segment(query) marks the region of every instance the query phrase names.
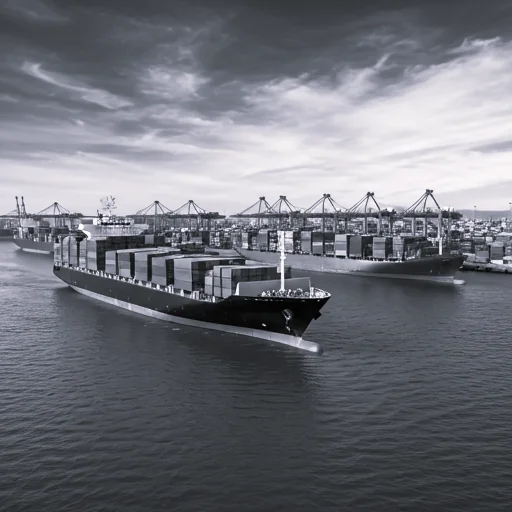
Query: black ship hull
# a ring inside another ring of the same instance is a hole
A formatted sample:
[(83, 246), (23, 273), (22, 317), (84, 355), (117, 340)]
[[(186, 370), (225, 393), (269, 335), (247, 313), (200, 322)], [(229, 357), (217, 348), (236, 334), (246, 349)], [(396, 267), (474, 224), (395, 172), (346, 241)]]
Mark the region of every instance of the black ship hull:
[[(453, 255), (436, 255), (402, 261), (382, 261), (366, 259), (358, 259), (331, 257), (301, 254), (287, 254), (285, 263), (293, 269), (307, 271), (313, 271), (327, 273), (335, 273), (386, 278), (422, 280), (447, 283), (453, 283), (455, 274), (460, 269), (467, 256)], [(236, 251), (242, 256), (250, 260), (274, 265), (279, 263), (279, 253), (246, 250), (237, 248)]]
[(101, 276), (91, 271), (87, 271), (56, 265), (53, 271), (56, 276), (78, 292), (100, 301), (108, 303), (133, 312), (174, 323), (232, 333), (269, 340), (313, 352), (322, 352), (317, 343), (307, 341), (301, 338), (311, 322), (320, 316), (320, 310), (331, 296), (308, 298), (273, 297), (247, 297), (234, 295), (216, 302), (196, 299), (141, 284)]
[(54, 242), (49, 242), (35, 241), (30, 239), (20, 238), (14, 238), (13, 241), (21, 250), (28, 252), (42, 254), (47, 254), (49, 255), (54, 253)]

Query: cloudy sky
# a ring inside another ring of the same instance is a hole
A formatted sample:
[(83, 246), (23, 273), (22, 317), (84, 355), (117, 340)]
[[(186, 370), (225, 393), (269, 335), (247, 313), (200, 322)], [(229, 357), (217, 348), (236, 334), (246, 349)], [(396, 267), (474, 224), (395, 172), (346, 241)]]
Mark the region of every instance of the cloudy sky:
[(1, 0), (0, 9), (0, 214), (14, 209), (14, 195), (24, 195), (28, 211), (37, 212), (56, 200), (72, 211), (93, 214), (102, 195), (114, 194), (121, 213), (134, 212), (157, 199), (173, 210), (191, 198), (207, 210), (231, 213), (243, 210), (263, 194), (271, 204), (283, 193), (298, 207), (308, 208), (325, 191), (348, 208), (371, 190), (382, 205), (409, 206), (429, 187), (445, 206), (507, 209), (512, 196), (512, 5), (509, 0), (359, 0), (355, 1), (227, 0)]

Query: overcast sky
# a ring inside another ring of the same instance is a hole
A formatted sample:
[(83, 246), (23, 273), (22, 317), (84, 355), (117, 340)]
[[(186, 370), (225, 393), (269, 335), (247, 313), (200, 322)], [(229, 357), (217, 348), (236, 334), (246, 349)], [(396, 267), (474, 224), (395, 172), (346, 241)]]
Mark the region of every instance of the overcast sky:
[(512, 3), (508, 0), (373, 0), (342, 1), (254, 0), (1, 0), (0, 7), (0, 214), (14, 209), (14, 195), (24, 195), (28, 211), (37, 212), (56, 200), (69, 209), (91, 215), (97, 209), (101, 195), (114, 194), (121, 213), (137, 211), (157, 199), (173, 210), (191, 198), (207, 210), (231, 213), (241, 211), (264, 194), (270, 203), (285, 194), (295, 206), (306, 208), (327, 191), (343, 206), (350, 207), (371, 190), (382, 206), (409, 206), (429, 187), (445, 206), (507, 209), (512, 197)]

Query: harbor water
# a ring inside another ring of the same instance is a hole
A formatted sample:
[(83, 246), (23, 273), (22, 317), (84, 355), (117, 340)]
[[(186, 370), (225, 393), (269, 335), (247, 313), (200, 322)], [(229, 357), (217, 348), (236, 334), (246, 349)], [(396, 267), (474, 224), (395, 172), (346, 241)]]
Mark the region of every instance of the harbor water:
[(0, 458), (1, 462), (0, 501), (3, 510), (146, 511), (313, 511), (395, 510), (508, 511), (512, 502), (512, 343), (510, 313), (512, 275), (463, 273), (464, 286), (358, 277), (311, 274), (313, 284), (332, 293), (320, 319), (312, 324), (304, 338), (321, 343), (325, 353), (320, 356), (245, 338), (159, 322), (90, 300), (63, 285), (52, 273), (52, 257), (25, 253), (7, 241), (0, 243)]

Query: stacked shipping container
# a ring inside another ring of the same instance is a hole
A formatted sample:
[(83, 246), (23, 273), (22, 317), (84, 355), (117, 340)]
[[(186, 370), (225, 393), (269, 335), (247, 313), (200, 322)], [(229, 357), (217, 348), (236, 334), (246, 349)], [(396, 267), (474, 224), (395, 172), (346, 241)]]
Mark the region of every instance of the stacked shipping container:
[(323, 233), (324, 243), (324, 254), (328, 256), (334, 256), (335, 254), (335, 236), (334, 232), (325, 232)]
[(323, 232), (313, 231), (312, 234), (312, 254), (319, 255), (323, 254), (324, 241)]
[(504, 242), (493, 242), (490, 247), (490, 260), (503, 260), (503, 259), (505, 255), (505, 246)]
[[(281, 278), (277, 267), (262, 265), (244, 265), (232, 266), (216, 265), (210, 275), (205, 275), (205, 293), (221, 298), (226, 298), (234, 294), (236, 291), (237, 284), (241, 282), (258, 281), (271, 279), (276, 280)], [(285, 279), (291, 278), (291, 268), (285, 267)]]
[(175, 260), (185, 257), (181, 255), (171, 255), (169, 256), (153, 258), (151, 262), (151, 282), (163, 286), (168, 286), (174, 284), (174, 264)]
[(166, 249), (160, 249), (149, 251), (140, 251), (134, 253), (134, 278), (143, 281), (151, 281), (152, 277), (152, 261), (157, 258), (168, 256), (174, 254), (179, 254), (179, 249), (170, 248)]
[(386, 259), (391, 256), (392, 256), (393, 252), (393, 237), (373, 237), (372, 257), (378, 259)]
[(78, 245), (78, 266), (84, 268), (88, 267), (87, 266), (87, 240), (83, 239)]
[(311, 254), (312, 250), (312, 231), (304, 231), (300, 232), (300, 248), (301, 252), (307, 254)]
[(350, 248), (350, 240), (351, 234), (335, 234), (335, 244), (334, 242), (335, 256), (338, 257), (348, 257)]
[(228, 258), (224, 259), (220, 258), (183, 258), (174, 261), (174, 283), (175, 288), (189, 292), (195, 291), (199, 291), (205, 288), (206, 281), (205, 280), (206, 273), (214, 269), (215, 266), (221, 265), (225, 265), (230, 263), (240, 265), (244, 265), (245, 261), (243, 258)]
[(118, 275), (122, 277), (129, 278), (133, 278), (135, 275), (135, 252), (153, 252), (154, 248), (141, 248), (139, 249), (126, 249), (117, 251), (117, 265)]
[(349, 254), (350, 258), (361, 258), (371, 256), (371, 249), (372, 241), (373, 237), (366, 235), (352, 235), (350, 239)]

